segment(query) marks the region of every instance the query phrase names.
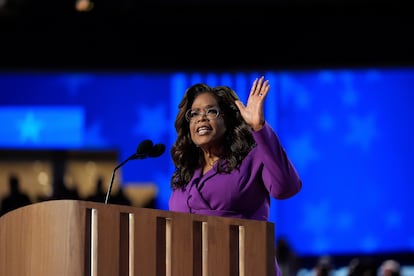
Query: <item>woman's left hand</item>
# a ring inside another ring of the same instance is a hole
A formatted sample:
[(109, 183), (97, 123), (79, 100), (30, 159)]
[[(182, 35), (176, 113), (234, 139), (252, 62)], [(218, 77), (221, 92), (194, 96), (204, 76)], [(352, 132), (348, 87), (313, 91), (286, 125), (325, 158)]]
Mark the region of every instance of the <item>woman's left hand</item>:
[(269, 80), (264, 80), (264, 75), (258, 79), (255, 79), (252, 85), (246, 106), (240, 101), (236, 101), (235, 103), (239, 110), (243, 118), (246, 122), (254, 131), (258, 131), (263, 127), (265, 120), (264, 118), (263, 107), (264, 100), (267, 95), (270, 88)]

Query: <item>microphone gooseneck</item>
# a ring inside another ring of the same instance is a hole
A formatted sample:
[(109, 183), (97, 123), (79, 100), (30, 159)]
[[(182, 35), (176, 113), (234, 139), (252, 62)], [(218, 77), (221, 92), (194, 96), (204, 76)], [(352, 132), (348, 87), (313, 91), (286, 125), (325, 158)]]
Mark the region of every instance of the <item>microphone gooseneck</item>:
[(155, 146), (151, 140), (143, 140), (138, 146), (136, 152), (116, 166), (112, 172), (112, 173), (105, 199), (105, 204), (107, 204), (109, 200), (109, 198), (112, 188), (115, 176), (116, 170), (123, 166), (126, 163), (130, 160), (140, 159), (144, 159), (148, 157), (157, 157), (163, 154), (165, 150), (165, 145), (163, 144), (156, 144)]

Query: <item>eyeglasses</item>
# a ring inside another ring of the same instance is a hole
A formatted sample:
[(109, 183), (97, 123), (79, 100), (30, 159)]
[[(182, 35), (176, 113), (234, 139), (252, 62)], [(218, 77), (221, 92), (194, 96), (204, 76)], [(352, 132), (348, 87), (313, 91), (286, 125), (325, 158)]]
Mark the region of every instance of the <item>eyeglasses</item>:
[(190, 109), (185, 113), (185, 117), (188, 122), (191, 122), (199, 118), (201, 118), (201, 116), (206, 116), (207, 119), (212, 120), (217, 118), (220, 114), (218, 107), (209, 107), (211, 108), (204, 109), (204, 113), (200, 112), (200, 110), (198, 109)]

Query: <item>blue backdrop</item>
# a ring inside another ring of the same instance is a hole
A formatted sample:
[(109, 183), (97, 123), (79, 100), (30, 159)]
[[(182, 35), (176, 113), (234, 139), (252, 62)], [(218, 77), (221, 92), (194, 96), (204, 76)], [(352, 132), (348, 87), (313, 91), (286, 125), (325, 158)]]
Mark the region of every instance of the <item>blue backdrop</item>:
[(123, 182), (156, 182), (159, 189), (157, 208), (166, 209), (169, 195), (169, 178), (173, 170), (169, 150), (175, 139), (174, 122), (178, 104), (186, 88), (197, 82), (205, 82), (211, 85), (225, 84), (234, 87), (242, 100), (246, 100), (248, 91), (254, 78), (263, 74), (271, 81), (271, 89), (265, 108), (266, 118), (278, 133), (290, 157), (295, 164), (303, 180), (303, 191), (293, 198), (281, 201), (272, 200), (271, 220), (276, 226), (276, 235), (286, 237), (298, 254), (372, 253), (398, 251), (414, 251), (414, 221), (409, 214), (413, 208), (413, 163), (414, 149), (413, 111), (414, 68), (351, 68), (351, 69), (222, 73), (167, 72), (0, 72), (1, 101), (0, 106), (0, 148), (95, 149), (115, 149), (119, 151), (120, 161), (130, 156), (142, 140), (151, 139), (156, 143), (164, 143), (167, 147), (166, 153), (158, 158), (128, 163), (122, 170)]

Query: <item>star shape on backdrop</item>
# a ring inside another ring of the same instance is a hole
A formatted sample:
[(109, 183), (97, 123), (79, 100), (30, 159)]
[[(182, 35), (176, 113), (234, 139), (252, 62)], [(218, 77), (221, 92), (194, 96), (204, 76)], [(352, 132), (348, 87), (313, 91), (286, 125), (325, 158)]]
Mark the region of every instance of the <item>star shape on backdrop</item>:
[(402, 213), (395, 210), (389, 210), (391, 211), (387, 211), (384, 215), (385, 222), (384, 223), (385, 228), (388, 228), (393, 230), (398, 229), (400, 229), (402, 226)]
[(74, 74), (65, 74), (58, 78), (58, 82), (63, 83), (66, 89), (68, 94), (71, 96), (76, 96), (78, 93), (81, 86), (89, 82), (93, 81), (93, 77), (89, 74), (78, 74), (72, 73)]
[(40, 120), (36, 118), (33, 112), (27, 112), (23, 120), (19, 121), (18, 126), (20, 132), (20, 136), (19, 138), (21, 142), (26, 143), (24, 142), (29, 142), (38, 143), (40, 138), (40, 132), (43, 127), (44, 127), (44, 123)]
[(368, 234), (363, 237), (360, 244), (362, 249), (367, 252), (373, 252), (380, 246), (378, 246), (380, 242), (376, 236), (372, 234)]
[(334, 121), (332, 116), (330, 115), (332, 114), (324, 113), (318, 117), (318, 124), (321, 130), (326, 131), (326, 132), (332, 130), (332, 129), (334, 125)]
[(164, 105), (161, 105), (150, 107), (143, 105), (139, 105), (136, 109), (137, 119), (134, 128), (133, 127), (134, 134), (141, 135), (149, 136), (153, 139), (155, 139), (154, 144), (161, 140), (162, 135), (169, 133), (169, 129), (166, 125), (166, 122), (169, 122), (167, 115), (166, 109)]
[(308, 203), (304, 203), (302, 207), (303, 218), (302, 220), (302, 228), (308, 231), (313, 231), (314, 234), (323, 233), (328, 233), (330, 229), (331, 225), (329, 225), (330, 219), (328, 218), (332, 217), (331, 211), (333, 210), (332, 206), (326, 201), (321, 200), (316, 202)]
[(358, 146), (364, 151), (368, 151), (371, 144), (373, 140), (376, 135), (375, 119), (373, 115), (368, 115), (364, 116), (351, 116), (349, 119), (350, 128), (349, 132), (345, 137), (345, 142), (349, 144)]
[(306, 91), (299, 91), (299, 92), (295, 94), (295, 102), (297, 107), (303, 110), (309, 108), (311, 104), (311, 99), (310, 101), (309, 93)]
[(97, 121), (94, 121), (90, 126), (86, 127), (84, 140), (86, 145), (101, 146), (105, 146), (107, 145), (107, 141), (103, 137), (101, 134), (101, 122)]
[(348, 71), (344, 71), (340, 76), (340, 77), (343, 81), (344, 93), (343, 91), (342, 98), (342, 102), (343, 102), (345, 106), (351, 106), (351, 107), (356, 105), (358, 101), (358, 98), (357, 93), (354, 88), (355, 77), (353, 73)]
[(336, 217), (336, 222), (335, 220), (338, 229), (341, 231), (345, 231), (349, 230), (353, 228), (355, 223), (355, 217), (352, 213), (348, 212), (340, 212)]
[(376, 70), (372, 69), (374, 70), (368, 70), (365, 76), (366, 80), (370, 82), (376, 82), (380, 81), (383, 76), (382, 75), (380, 72), (381, 71)]
[(358, 102), (358, 94), (354, 89), (350, 88), (349, 88), (345, 90), (341, 98), (342, 98), (342, 102), (343, 102), (345, 106), (354, 107)]
[(321, 70), (319, 74), (318, 73), (318, 78), (321, 83), (328, 84), (333, 84), (335, 80), (335, 75), (332, 71), (326, 70)]
[(288, 145), (287, 151), (289, 155), (299, 170), (302, 171), (312, 162), (318, 160), (319, 156), (318, 152), (312, 144), (310, 136), (305, 134), (295, 139), (290, 139)]
[[(295, 109), (302, 109), (300, 110), (306, 109), (311, 106), (311, 101), (309, 95), (309, 90), (303, 85), (301, 81), (296, 80), (295, 78), (288, 74), (281, 74), (280, 80), (281, 88), (280, 88), (284, 95), (282, 97), (287, 101), (284, 105), (290, 110)], [(291, 104), (287, 103), (291, 101), (293, 102)]]
[(327, 237), (330, 235), (323, 235), (316, 237), (312, 242), (312, 247), (318, 252), (327, 252), (332, 246)]

